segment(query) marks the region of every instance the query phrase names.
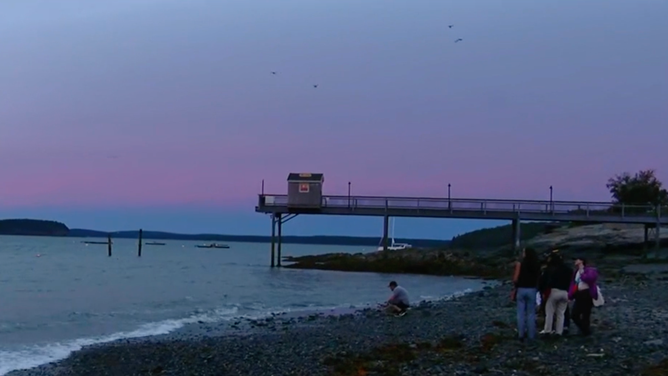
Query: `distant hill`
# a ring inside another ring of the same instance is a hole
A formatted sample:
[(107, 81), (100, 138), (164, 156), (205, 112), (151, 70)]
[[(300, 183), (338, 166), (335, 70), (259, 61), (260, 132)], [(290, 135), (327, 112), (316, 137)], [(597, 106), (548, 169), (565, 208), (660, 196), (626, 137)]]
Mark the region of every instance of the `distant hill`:
[[(450, 247), (454, 249), (467, 249), (471, 250), (488, 249), (495, 249), (500, 247), (507, 246), (512, 243), (512, 225), (503, 225), (490, 228), (485, 228), (473, 231), (453, 237), (450, 243)], [(520, 241), (523, 243), (539, 235), (549, 233), (553, 230), (564, 225), (544, 222), (523, 222), (520, 226)]]
[(4, 220), (0, 220), (0, 235), (11, 235), (34, 236), (67, 236), (70, 230), (66, 225), (60, 222), (46, 220), (24, 219), (6, 219)]
[[(258, 242), (267, 243), (271, 241), (271, 236), (240, 235), (198, 234), (183, 234), (155, 231), (143, 231), (143, 239), (182, 240), (228, 242)], [(343, 245), (378, 246), (380, 241), (378, 237), (323, 236), (282, 236), (283, 243), (300, 244)], [(446, 246), (450, 241), (444, 240), (420, 239), (395, 239), (396, 242), (409, 243), (416, 247), (423, 247), (425, 248)], [(108, 236), (108, 232), (84, 229), (72, 229), (68, 232), (70, 237), (90, 237), (103, 238)], [(110, 233), (113, 238), (123, 238), (138, 239), (138, 231), (118, 231)]]

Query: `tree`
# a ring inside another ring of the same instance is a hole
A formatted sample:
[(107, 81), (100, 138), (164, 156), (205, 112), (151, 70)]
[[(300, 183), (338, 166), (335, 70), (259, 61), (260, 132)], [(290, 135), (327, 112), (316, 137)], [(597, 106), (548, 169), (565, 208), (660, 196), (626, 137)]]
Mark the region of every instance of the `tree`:
[(613, 200), (616, 204), (633, 205), (666, 205), (668, 202), (668, 192), (662, 186), (662, 182), (657, 179), (655, 174), (655, 170), (650, 169), (648, 170), (642, 170), (633, 175), (626, 172), (609, 179), (606, 185), (610, 192)]

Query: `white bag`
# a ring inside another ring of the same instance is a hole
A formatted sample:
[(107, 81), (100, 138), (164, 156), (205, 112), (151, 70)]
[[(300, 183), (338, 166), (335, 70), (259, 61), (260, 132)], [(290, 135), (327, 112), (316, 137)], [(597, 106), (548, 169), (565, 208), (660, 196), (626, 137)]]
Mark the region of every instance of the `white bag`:
[(594, 299), (593, 302), (594, 307), (599, 307), (604, 305), (605, 303), (605, 301), (603, 295), (602, 295), (600, 287), (597, 286), (597, 291), (598, 295), (597, 299)]

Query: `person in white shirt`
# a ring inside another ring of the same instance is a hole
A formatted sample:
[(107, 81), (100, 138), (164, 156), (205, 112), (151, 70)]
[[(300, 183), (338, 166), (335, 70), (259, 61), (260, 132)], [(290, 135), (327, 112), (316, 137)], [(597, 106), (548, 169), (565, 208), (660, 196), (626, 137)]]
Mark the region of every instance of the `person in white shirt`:
[(402, 316), (405, 315), (407, 310), (410, 306), (409, 298), (407, 290), (402, 287), (398, 285), (396, 281), (391, 281), (388, 286), (392, 290), (392, 294), (386, 303), (386, 307), (393, 313), (398, 316)]

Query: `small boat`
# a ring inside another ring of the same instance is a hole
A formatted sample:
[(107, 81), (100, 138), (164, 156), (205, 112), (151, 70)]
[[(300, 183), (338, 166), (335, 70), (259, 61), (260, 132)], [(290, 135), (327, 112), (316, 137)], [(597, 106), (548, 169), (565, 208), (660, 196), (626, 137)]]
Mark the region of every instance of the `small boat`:
[(106, 241), (82, 241), (82, 243), (87, 244), (103, 244), (105, 245), (110, 243)]
[[(412, 248), (412, 245), (407, 243), (397, 243), (393, 242), (386, 248), (391, 251), (402, 250)], [(384, 246), (379, 246), (377, 250), (380, 251), (384, 250)]]
[(160, 242), (145, 242), (145, 245), (149, 245), (162, 246), (166, 245), (166, 243)]
[[(389, 246), (388, 244), (387, 250), (394, 251), (403, 250), (412, 248), (412, 245), (407, 243), (396, 243), (394, 237), (394, 223), (395, 225), (394, 219), (391, 219), (392, 223), (390, 238), (391, 236), (391, 242)], [(377, 251), (383, 251), (384, 249), (383, 240), (381, 237), (381, 244), (378, 246)]]
[(210, 244), (196, 245), (197, 248), (213, 248), (226, 249), (230, 248), (230, 246), (225, 244), (212, 243)]

